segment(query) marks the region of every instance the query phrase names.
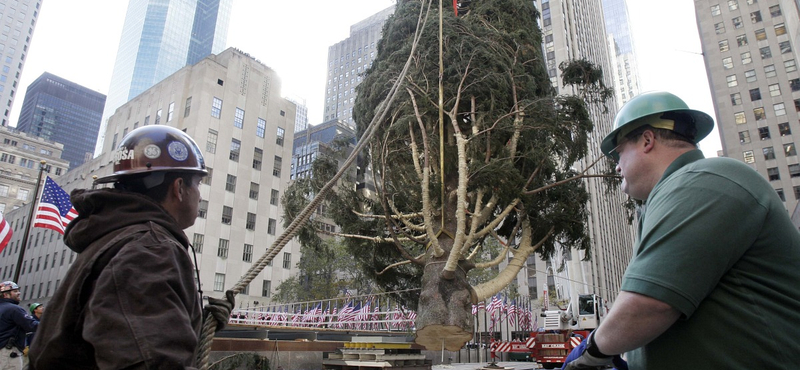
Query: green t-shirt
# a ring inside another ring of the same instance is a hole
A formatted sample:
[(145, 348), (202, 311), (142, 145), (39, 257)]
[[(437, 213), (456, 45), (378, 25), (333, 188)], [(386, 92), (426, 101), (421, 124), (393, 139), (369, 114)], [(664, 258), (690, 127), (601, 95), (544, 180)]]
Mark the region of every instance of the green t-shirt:
[(639, 241), (623, 280), (621, 290), (643, 294), (669, 304), (681, 312), (683, 316), (663, 334), (647, 345), (627, 354), (631, 369), (753, 369), (800, 369), (800, 335), (796, 327), (800, 322), (800, 233), (793, 225), (780, 199), (767, 181), (744, 163), (728, 158), (704, 158), (699, 149), (684, 154), (673, 162), (648, 197), (639, 226)]

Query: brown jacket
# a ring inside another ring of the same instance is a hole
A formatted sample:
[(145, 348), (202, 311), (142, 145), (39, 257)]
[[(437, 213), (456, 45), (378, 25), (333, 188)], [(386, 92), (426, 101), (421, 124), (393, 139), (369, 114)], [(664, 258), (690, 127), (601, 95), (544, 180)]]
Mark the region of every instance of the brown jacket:
[(157, 203), (145, 196), (108, 189), (90, 191), (78, 190), (72, 192), (71, 200), (79, 215), (67, 228), (64, 240), (68, 247), (79, 254), (48, 306), (29, 353), (31, 369), (173, 369), (192, 368), (202, 322), (202, 309), (194, 277), (194, 268), (187, 250), (188, 240), (173, 218)]

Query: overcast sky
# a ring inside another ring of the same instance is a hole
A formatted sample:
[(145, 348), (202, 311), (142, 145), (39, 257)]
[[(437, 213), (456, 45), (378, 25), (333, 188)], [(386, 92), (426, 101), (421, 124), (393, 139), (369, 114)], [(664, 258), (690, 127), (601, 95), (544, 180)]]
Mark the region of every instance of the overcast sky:
[[(227, 45), (243, 50), (275, 70), (281, 78), (283, 95), (292, 94), (307, 99), (310, 124), (321, 123), (328, 46), (349, 37), (349, 26), (391, 5), (395, 0), (316, 0), (296, 1), (274, 0), (234, 0)], [(27, 86), (45, 71), (105, 94), (108, 90), (128, 0), (48, 0), (43, 3), (10, 119), (11, 125), (16, 125)], [(643, 90), (664, 90), (672, 92), (686, 100), (690, 107), (704, 111), (714, 117), (714, 113), (698, 38), (693, 1), (655, 2), (651, 0), (628, 0)], [(714, 156), (721, 147), (716, 130), (700, 145), (707, 156)]]

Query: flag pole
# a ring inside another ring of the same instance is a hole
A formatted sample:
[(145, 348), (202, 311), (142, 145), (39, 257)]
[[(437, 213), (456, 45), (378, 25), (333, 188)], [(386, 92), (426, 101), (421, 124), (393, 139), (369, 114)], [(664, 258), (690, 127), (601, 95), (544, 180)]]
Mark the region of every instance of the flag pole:
[(27, 244), (34, 214), (36, 209), (39, 197), (39, 189), (42, 181), (42, 177), (46, 162), (47, 161), (41, 159), (38, 177), (34, 193), (34, 199), (31, 205), (27, 222), (26, 221), (25, 230), (21, 245), (21, 249), (18, 258), (13, 278), (13, 282), (19, 283), (19, 278), (21, 271), (21, 266), (23, 262), (25, 249)]

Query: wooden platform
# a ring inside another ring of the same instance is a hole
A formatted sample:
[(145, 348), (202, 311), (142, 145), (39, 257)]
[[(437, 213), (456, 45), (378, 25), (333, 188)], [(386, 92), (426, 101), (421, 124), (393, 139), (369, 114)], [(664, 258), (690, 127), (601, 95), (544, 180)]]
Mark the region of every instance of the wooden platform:
[(431, 361), (426, 359), (419, 349), (412, 349), (410, 342), (401, 342), (394, 340), (387, 341), (379, 340), (362, 340), (345, 343), (345, 347), (335, 352), (326, 353), (322, 363), (324, 369), (345, 370), (378, 369), (427, 370), (431, 370)]

